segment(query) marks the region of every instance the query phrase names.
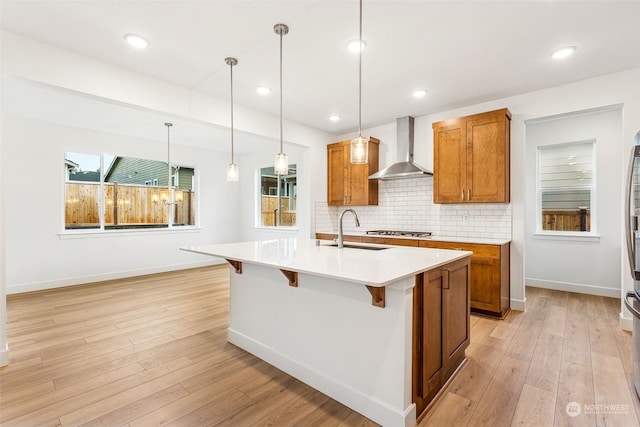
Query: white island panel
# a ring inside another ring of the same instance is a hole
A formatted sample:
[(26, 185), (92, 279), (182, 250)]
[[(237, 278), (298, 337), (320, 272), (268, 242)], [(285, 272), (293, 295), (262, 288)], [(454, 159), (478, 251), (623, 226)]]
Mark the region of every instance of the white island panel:
[(373, 307), (366, 287), (345, 285), (342, 281), (306, 274), (299, 274), (299, 287), (291, 287), (278, 269), (252, 264), (244, 264), (242, 274), (231, 273), (229, 342), (235, 344), (384, 426), (414, 426), (416, 421), (415, 406), (412, 402), (411, 378), (412, 366), (412, 315), (414, 278), (405, 278), (386, 286), (386, 308)]

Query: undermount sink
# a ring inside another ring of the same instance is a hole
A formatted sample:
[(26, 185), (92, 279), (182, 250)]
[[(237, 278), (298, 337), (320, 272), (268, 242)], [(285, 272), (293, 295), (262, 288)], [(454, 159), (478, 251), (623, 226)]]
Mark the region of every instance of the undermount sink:
[[(369, 250), (373, 250), (375, 251), (389, 249), (388, 247), (365, 246), (360, 245), (348, 244), (344, 244), (343, 247), (346, 248), (360, 249)], [(334, 244), (327, 245), (325, 246), (338, 247), (338, 243)]]

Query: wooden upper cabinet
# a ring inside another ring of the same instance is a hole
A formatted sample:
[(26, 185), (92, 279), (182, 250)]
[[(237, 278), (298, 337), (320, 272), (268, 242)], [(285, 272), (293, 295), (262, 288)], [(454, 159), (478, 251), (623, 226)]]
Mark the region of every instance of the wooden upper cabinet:
[(434, 139), (434, 203), (507, 203), (510, 199), (510, 125), (511, 115), (507, 108), (494, 111), (433, 123)]
[(370, 136), (369, 147), (369, 164), (350, 164), (350, 140), (327, 145), (328, 184), (327, 204), (331, 206), (347, 206), (378, 205), (378, 180), (368, 180), (368, 176), (378, 171), (379, 163), (379, 140)]

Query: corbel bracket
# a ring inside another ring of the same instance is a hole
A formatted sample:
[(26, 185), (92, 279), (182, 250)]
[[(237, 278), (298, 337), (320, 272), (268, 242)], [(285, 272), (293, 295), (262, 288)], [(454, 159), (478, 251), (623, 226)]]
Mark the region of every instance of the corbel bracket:
[(385, 287), (377, 287), (366, 285), (366, 287), (372, 296), (372, 305), (377, 307), (384, 308), (385, 306)]
[(238, 274), (242, 274), (242, 263), (243, 262), (234, 260), (226, 259), (227, 262), (234, 268), (236, 273)]
[(289, 281), (289, 286), (294, 287), (298, 287), (298, 272), (291, 271), (282, 269), (279, 270), (285, 275)]

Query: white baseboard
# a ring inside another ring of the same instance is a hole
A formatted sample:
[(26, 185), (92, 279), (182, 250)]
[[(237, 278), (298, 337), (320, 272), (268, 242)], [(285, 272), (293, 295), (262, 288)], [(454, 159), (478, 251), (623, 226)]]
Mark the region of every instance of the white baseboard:
[(385, 426), (399, 426), (406, 427), (415, 425), (416, 415), (414, 402), (402, 412), (397, 411), (357, 390), (342, 383), (339, 379), (330, 377), (277, 351), (270, 347), (243, 334), (228, 328), (228, 341), (287, 373), (378, 423)]
[(538, 287), (541, 288), (565, 291), (593, 295), (617, 298), (621, 298), (621, 292), (620, 288), (611, 288), (592, 285), (571, 283), (569, 282), (561, 282), (529, 278), (525, 278), (525, 282), (526, 286)]
[(510, 308), (513, 310), (522, 311), (526, 311), (526, 297), (522, 300), (511, 298), (510, 301)]
[(633, 329), (633, 318), (631, 317), (625, 317), (622, 311), (619, 315), (619, 325), (621, 329), (627, 331), (631, 332)]
[(198, 261), (177, 264), (156, 266), (150, 267), (89, 275), (68, 277), (51, 280), (13, 285), (7, 285), (6, 290), (7, 295), (64, 287), (97, 282), (158, 273), (222, 264), (226, 261), (214, 258)]
[(0, 351), (0, 367), (7, 366), (8, 364), (9, 354), (9, 350), (8, 343), (5, 343), (5, 348), (1, 350)]

